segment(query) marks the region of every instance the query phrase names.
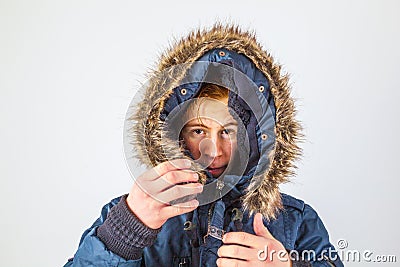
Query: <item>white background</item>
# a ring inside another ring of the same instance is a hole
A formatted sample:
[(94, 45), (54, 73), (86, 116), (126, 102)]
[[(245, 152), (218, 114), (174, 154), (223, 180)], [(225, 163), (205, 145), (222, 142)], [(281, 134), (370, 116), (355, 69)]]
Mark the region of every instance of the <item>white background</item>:
[[(299, 163), (298, 175), (283, 190), (307, 201), (318, 211), (327, 227), (333, 243), (342, 238), (346, 239), (350, 249), (370, 250), (376, 254), (393, 254), (400, 262), (399, 237), (399, 176), (397, 171), (400, 150), (399, 131), (400, 9), (399, 1), (244, 1), (238, 4), (231, 1), (170, 2), (140, 1), (10, 1), (0, 0), (0, 161), (1, 233), (0, 244), (1, 266), (61, 266), (76, 250), (81, 233), (96, 219), (103, 204), (129, 190), (132, 182), (125, 164), (123, 154), (122, 131), (126, 109), (149, 68), (154, 66), (158, 56), (173, 40), (200, 26), (209, 26), (216, 20), (236, 22), (244, 28), (254, 29), (260, 41), (291, 74), (292, 94), (297, 98), (298, 116), (305, 128), (304, 157)], [(399, 263), (385, 264), (372, 263), (367, 266), (395, 266)], [(366, 266), (365, 262), (358, 263), (347, 262), (346, 266)]]

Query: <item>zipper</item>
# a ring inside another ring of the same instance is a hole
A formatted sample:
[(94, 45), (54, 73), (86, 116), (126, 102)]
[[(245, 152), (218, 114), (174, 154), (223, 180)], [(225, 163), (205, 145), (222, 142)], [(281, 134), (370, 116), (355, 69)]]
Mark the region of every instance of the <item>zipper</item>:
[[(213, 202), (210, 207), (208, 211), (208, 217), (207, 232), (205, 236), (203, 238), (203, 243), (206, 244), (206, 238), (210, 235), (212, 230), (211, 228), (211, 224), (212, 214), (214, 210), (215, 204), (215, 202)], [(216, 199), (221, 199), (222, 197), (222, 189), (223, 189), (225, 185), (223, 180), (222, 179), (218, 179), (216, 182)]]
[(214, 210), (215, 202), (213, 202), (210, 206), (209, 210), (208, 211), (208, 217), (207, 228), (207, 232), (204, 236), (203, 239), (203, 243), (206, 244), (206, 239), (210, 233), (211, 231), (211, 221), (213, 210)]

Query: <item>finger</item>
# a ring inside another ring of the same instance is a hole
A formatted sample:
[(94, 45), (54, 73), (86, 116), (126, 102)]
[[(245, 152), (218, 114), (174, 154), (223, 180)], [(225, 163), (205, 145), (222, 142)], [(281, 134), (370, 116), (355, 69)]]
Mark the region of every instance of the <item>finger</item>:
[(164, 218), (169, 218), (183, 214), (195, 210), (198, 206), (199, 204), (198, 200), (194, 199), (183, 203), (180, 203), (175, 205), (171, 205), (163, 207), (160, 211), (160, 215)]
[(247, 246), (251, 248), (255, 248), (259, 245), (260, 241), (258, 236), (244, 232), (228, 232), (223, 235), (223, 239), (222, 240), (224, 244), (235, 244), (245, 246)]
[(250, 262), (248, 262), (241, 260), (226, 258), (218, 258), (216, 262), (217, 266), (220, 267), (233, 267), (231, 266), (238, 267), (245, 267), (252, 266)]
[[(176, 171), (172, 171), (154, 180), (147, 180), (137, 183), (142, 191), (143, 191), (154, 199), (158, 200), (166, 204), (168, 204), (170, 198), (165, 198), (165, 195), (159, 195), (159, 194), (172, 188), (173, 186), (178, 185), (185, 183), (184, 186), (188, 183), (194, 183), (198, 182), (199, 177), (197, 173), (193, 171), (189, 170), (180, 170)], [(201, 186), (201, 184), (197, 184), (197, 186)], [(169, 192), (165, 194), (170, 194)]]
[(191, 161), (187, 159), (174, 159), (176, 160), (167, 161), (163, 162), (147, 171), (143, 174), (142, 173), (141, 178), (144, 180), (153, 180), (169, 172), (170, 171), (179, 170), (190, 169), (191, 165)]
[(187, 196), (191, 195), (195, 195), (201, 193), (203, 189), (203, 185), (199, 183), (189, 183), (191, 184), (177, 185), (172, 187), (154, 196), (156, 199), (164, 203), (168, 203), (174, 200)]
[(156, 192), (161, 192), (166, 190), (175, 185), (177, 185), (185, 183), (194, 183), (198, 182), (199, 177), (197, 173), (193, 171), (185, 170), (186, 171), (179, 170), (177, 171), (171, 171), (160, 177), (159, 178), (152, 181), (146, 181), (147, 184), (148, 182), (148, 187), (154, 188), (156, 190), (152, 190)]
[(257, 260), (257, 253), (258, 252), (253, 249), (246, 247), (238, 245), (222, 245), (218, 250), (218, 256), (226, 258), (226, 257), (244, 260)]
[(262, 214), (261, 213), (257, 213), (254, 217), (253, 225), (254, 231), (257, 236), (261, 236), (270, 239), (275, 239), (273, 236), (265, 226), (263, 222)]

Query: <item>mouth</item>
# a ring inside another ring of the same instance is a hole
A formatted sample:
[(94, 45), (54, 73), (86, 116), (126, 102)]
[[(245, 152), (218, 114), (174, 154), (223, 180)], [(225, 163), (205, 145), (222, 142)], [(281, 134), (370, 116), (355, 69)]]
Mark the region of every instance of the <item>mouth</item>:
[(210, 167), (206, 168), (209, 173), (210, 171), (210, 173), (213, 177), (217, 177), (219, 176), (225, 171), (226, 167), (227, 166), (221, 166), (223, 167), (212, 168)]

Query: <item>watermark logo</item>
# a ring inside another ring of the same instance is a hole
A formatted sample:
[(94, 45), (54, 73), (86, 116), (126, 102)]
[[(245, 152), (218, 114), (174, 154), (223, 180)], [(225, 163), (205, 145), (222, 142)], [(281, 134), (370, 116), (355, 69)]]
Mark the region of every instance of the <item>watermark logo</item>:
[(276, 257), (279, 261), (284, 262), (288, 261), (288, 257), (287, 256), (288, 252), (285, 250), (278, 250), (280, 251), (273, 250), (269, 251), (267, 246), (266, 244), (263, 250), (259, 250), (257, 256), (259, 261), (264, 261), (268, 260), (273, 261), (275, 257), (275, 253), (276, 255)]
[(348, 249), (349, 245), (348, 241), (345, 239), (339, 239), (336, 244), (337, 250), (332, 247), (322, 250), (318, 255), (315, 250), (305, 250), (301, 251), (293, 250), (289, 251), (283, 250), (275, 251), (277, 250), (269, 250), (267, 245), (261, 250), (259, 250), (257, 256), (259, 261), (265, 261), (267, 260), (272, 261), (276, 260), (284, 262), (288, 261), (289, 257), (293, 261), (305, 260), (310, 261), (327, 261), (334, 262), (340, 258), (343, 262), (355, 262), (378, 263), (397, 263), (397, 256), (389, 254), (377, 254), (372, 250), (368, 249), (362, 250), (352, 249)]
[(337, 242), (337, 255), (341, 258), (343, 262), (357, 262), (380, 263), (393, 263), (397, 262), (397, 256), (389, 254), (379, 254), (370, 249), (359, 250), (357, 249), (349, 249), (349, 242), (345, 239), (339, 239)]
[(340, 249), (346, 249), (348, 247), (348, 243), (347, 240), (343, 239), (339, 239), (337, 242), (337, 248)]

